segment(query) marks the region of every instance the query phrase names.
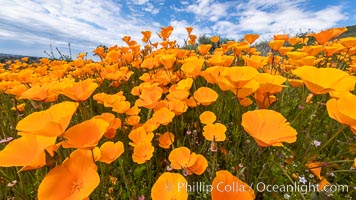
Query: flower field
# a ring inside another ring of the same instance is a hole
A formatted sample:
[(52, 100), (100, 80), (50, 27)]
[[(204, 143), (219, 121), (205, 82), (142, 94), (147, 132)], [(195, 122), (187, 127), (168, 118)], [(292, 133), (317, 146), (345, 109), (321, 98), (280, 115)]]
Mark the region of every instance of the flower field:
[(88, 60), (85, 53), (79, 54), (75, 60), (68, 61), (43, 58), (36, 62), (23, 59), (0, 63), (0, 199), (74, 199), (150, 199), (159, 200), (176, 199), (353, 199), (356, 195), (356, 97), (355, 93), (356, 55), (356, 37), (338, 38), (347, 28), (335, 28), (301, 37), (291, 37), (287, 35), (276, 35), (268, 43), (270, 50), (267, 55), (262, 55), (254, 45), (260, 35), (246, 34), (243, 41), (222, 43), (217, 35), (211, 38), (211, 44), (196, 44), (197, 36), (193, 34), (193, 28), (187, 27), (187, 37), (182, 39), (186, 43), (182, 48), (169, 38), (174, 27), (163, 27), (158, 34), (162, 41), (151, 41), (151, 31), (143, 31), (142, 45), (127, 36), (121, 39), (128, 45), (107, 47), (101, 46), (92, 51), (101, 61)]

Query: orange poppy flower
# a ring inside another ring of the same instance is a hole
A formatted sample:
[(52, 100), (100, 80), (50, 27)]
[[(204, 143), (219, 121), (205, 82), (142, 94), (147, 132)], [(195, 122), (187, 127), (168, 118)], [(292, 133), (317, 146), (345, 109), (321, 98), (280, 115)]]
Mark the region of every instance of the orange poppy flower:
[(38, 199), (41, 200), (51, 199), (55, 200), (72, 199), (84, 199), (88, 197), (100, 183), (100, 178), (97, 172), (97, 167), (93, 161), (92, 154), (91, 150), (77, 150), (70, 154), (69, 158), (64, 161), (61, 165), (57, 166), (51, 170), (49, 172), (42, 181), (39, 187), (38, 192)]
[(173, 27), (172, 26), (169, 26), (165, 27), (161, 27), (161, 32), (157, 35), (165, 41), (166, 41), (171, 34), (173, 30)]
[(52, 137), (61, 135), (65, 130), (69, 124), (73, 114), (74, 114), (78, 106), (78, 103), (72, 102), (61, 102), (63, 103), (56, 104), (52, 106), (48, 109), (44, 111), (35, 112), (30, 114), (20, 121), (18, 123), (16, 127), (17, 130), (26, 134), (40, 135)]
[(129, 101), (119, 101), (115, 102), (112, 106), (112, 111), (116, 112), (117, 113), (122, 114), (126, 112), (130, 107), (131, 106)]
[(245, 98), (239, 99), (239, 102), (242, 106), (246, 107), (250, 106), (253, 102), (250, 98), (246, 97)]
[(109, 141), (108, 141), (101, 145), (100, 150), (101, 153), (99, 154), (101, 155), (99, 161), (102, 162), (109, 164), (116, 160), (116, 159), (120, 157), (120, 156), (124, 151), (124, 147), (122, 142), (120, 141), (116, 142), (116, 143)]
[(302, 79), (307, 87), (312, 93), (317, 94), (325, 94), (331, 91), (353, 91), (355, 84), (355, 79), (347, 73), (341, 70), (333, 68), (318, 68), (310, 66), (304, 66), (300, 67), (293, 71), (293, 73)]
[(159, 140), (159, 146), (162, 148), (168, 149), (173, 142), (174, 142), (174, 138), (175, 138), (174, 134), (170, 132), (165, 132), (164, 134), (160, 135)]
[(263, 109), (267, 108), (275, 102), (277, 101), (277, 97), (274, 95), (269, 95), (261, 93), (257, 93), (257, 91), (253, 97), (255, 98), (256, 102), (257, 106), (258, 104), (259, 109)]
[(267, 65), (268, 61), (269, 60), (265, 57), (263, 56), (253, 55), (250, 57), (246, 56), (242, 56), (247, 66), (250, 66), (254, 68), (259, 69), (263, 67), (265, 65)]
[(142, 88), (141, 94), (139, 95), (140, 99), (136, 100), (135, 106), (136, 105), (140, 107), (144, 107), (149, 109), (153, 109), (161, 98), (163, 91), (161, 88), (154, 84), (155, 85), (144, 85)]
[(168, 106), (175, 115), (180, 115), (186, 112), (188, 108), (188, 107), (185, 102), (185, 101), (177, 99), (170, 99), (168, 102)]
[(282, 142), (293, 143), (297, 140), (297, 133), (295, 129), (291, 127), (284, 117), (279, 113), (273, 110), (259, 109), (261, 110), (248, 111), (242, 115), (242, 125), (246, 132), (250, 134), (254, 139), (258, 145), (262, 147), (273, 146), (283, 146)]
[(203, 58), (199, 58), (196, 56), (192, 56), (186, 59), (185, 59), (184, 63), (181, 67), (181, 69), (187, 76), (188, 77), (195, 77), (199, 75), (203, 66), (205, 60)]
[(146, 43), (148, 42), (148, 41), (151, 37), (151, 31), (143, 31), (141, 32), (143, 35), (142, 41)]
[(219, 77), (222, 71), (224, 71), (224, 67), (220, 66), (212, 66), (214, 67), (210, 67), (203, 71), (202, 71), (200, 75), (209, 83), (217, 83)]
[[(241, 89), (242, 88), (256, 76), (260, 73), (254, 68), (249, 66), (243, 66), (241, 67), (236, 67), (224, 68), (226, 69), (222, 71), (221, 75), (225, 78), (232, 84), (233, 88), (237, 89)], [(219, 79), (218, 84), (222, 81), (223, 81), (223, 79)]]
[(259, 36), (258, 34), (247, 34), (244, 36), (244, 40), (248, 42), (250, 45), (256, 40), (260, 37)]
[(188, 35), (190, 35), (193, 29), (193, 27), (186, 27), (186, 28)]
[(171, 111), (166, 107), (163, 107), (159, 109), (160, 110), (154, 112), (153, 117), (152, 115), (153, 120), (161, 124), (162, 125), (168, 125), (173, 119), (175, 115), (175, 113)]
[(138, 164), (142, 164), (151, 159), (153, 155), (154, 149), (154, 148), (150, 142), (144, 142), (146, 143), (141, 143), (134, 147), (134, 151), (132, 155), (132, 160)]
[(302, 80), (294, 79), (288, 79), (288, 83), (293, 87), (295, 88), (300, 87), (304, 85), (304, 82)]
[(69, 84), (61, 89), (60, 93), (68, 97), (73, 100), (78, 101), (84, 101), (88, 99), (91, 94), (92, 96), (92, 94), (98, 86), (97, 82), (96, 84), (92, 79), (86, 79), (86, 80), (73, 83)]
[(68, 129), (63, 135), (63, 136), (65, 140), (61, 143), (64, 148), (73, 148), (92, 149), (96, 146), (101, 138), (107, 130), (108, 126), (109, 128), (109, 123), (104, 120), (100, 119), (98, 119), (92, 118), (94, 119), (87, 120)]
[[(16, 84), (12, 85), (12, 87), (7, 89), (5, 93), (7, 94), (11, 94), (17, 96), (15, 97), (20, 97), (24, 92), (28, 90), (25, 85), (21, 84), (17, 84), (15, 85)], [(10, 86), (11, 83), (10, 82), (8, 86)]]
[(176, 55), (174, 54), (171, 54), (167, 55), (160, 55), (159, 57), (159, 61), (165, 68), (166, 69), (171, 69), (176, 61)]
[(29, 135), (24, 135), (17, 139), (13, 140), (8, 144), (6, 146), (0, 153), (0, 165), (1, 167), (24, 166), (20, 171), (40, 168), (46, 164), (46, 160), (45, 149), (50, 146), (55, 144), (56, 137), (49, 137)]
[(210, 124), (215, 122), (216, 120), (216, 116), (213, 112), (209, 111), (204, 111), (206, 112), (201, 113), (199, 117), (199, 118), (201, 122), (201, 123), (206, 124)]
[(314, 162), (312, 163), (308, 163), (304, 165), (308, 168), (309, 168), (309, 169), (314, 175), (320, 179), (324, 178), (320, 175), (321, 173), (322, 168), (321, 167), (321, 163), (319, 162)]
[(294, 46), (299, 43), (302, 43), (302, 38), (294, 37), (290, 38), (288, 38), (287, 42), (288, 41), (290, 45)]
[(130, 140), (134, 141), (131, 144), (131, 142), (128, 144), (134, 147), (142, 143), (150, 143), (152, 140), (154, 136), (153, 132), (148, 132), (143, 128), (145, 127), (139, 127), (132, 130), (131, 131), (128, 136)]
[(273, 40), (268, 43), (271, 49), (275, 50), (273, 51), (278, 51), (283, 45), (285, 41), (286, 40)]
[(287, 80), (285, 77), (278, 75), (272, 75), (268, 73), (260, 73), (255, 76), (254, 79), (259, 82), (260, 87), (258, 88), (256, 92), (259, 93), (272, 95), (282, 91), (282, 88), (286, 86), (281, 85)]
[(216, 43), (218, 43), (219, 39), (219, 36), (214, 36), (212, 37), (211, 38), (211, 42)]
[(274, 35), (274, 40), (284, 40), (285, 41), (289, 39), (289, 35), (287, 34), (276, 34), (278, 35)]
[(189, 148), (185, 147), (178, 147), (171, 151), (168, 158), (171, 163), (171, 167), (174, 169), (184, 169), (193, 166), (197, 159), (197, 154), (193, 152), (191, 152)]
[(15, 107), (15, 106), (10, 109), (13, 110), (20, 112), (23, 112), (25, 108), (25, 103), (21, 103), (23, 104), (20, 104)]
[(337, 37), (346, 31), (347, 31), (347, 28), (346, 27), (342, 28), (334, 28), (319, 32), (320, 33), (310, 34), (309, 35), (314, 37), (317, 41), (318, 43), (323, 45), (324, 44), (331, 39)]
[(328, 187), (326, 187), (327, 185), (331, 186), (331, 185), (327, 180), (326, 178), (322, 178), (318, 185), (318, 186), (317, 190), (320, 191), (324, 190), (324, 189)]
[(188, 173), (188, 175), (193, 174), (200, 175), (204, 173), (208, 166), (208, 162), (206, 158), (203, 155), (197, 154), (197, 157), (195, 163), (191, 166), (186, 169), (186, 170)]
[(127, 117), (125, 121), (128, 125), (134, 126), (139, 125), (141, 118), (140, 116), (136, 116), (132, 115), (132, 116)]
[(190, 94), (189, 89), (187, 90), (179, 88), (177, 85), (173, 85), (169, 88), (169, 92), (172, 97), (173, 98), (181, 100), (183, 100), (187, 99)]
[(58, 96), (58, 94), (54, 91), (53, 86), (47, 85), (49, 84), (45, 84), (41, 86), (40, 85), (36, 85), (30, 88), (21, 94), (20, 100), (21, 99), (29, 99), (38, 101), (53, 102), (57, 100)]
[(188, 184), (186, 180), (181, 174), (177, 173), (164, 172), (158, 179), (154, 184), (151, 190), (151, 196), (152, 200), (187, 200), (188, 198), (188, 194), (186, 188)]
[(342, 96), (339, 100), (333, 99), (329, 100), (326, 105), (327, 107), (328, 113), (330, 117), (336, 120), (340, 123), (344, 124), (349, 125), (353, 133), (356, 134), (356, 111), (353, 107), (355, 101), (356, 103), (356, 96), (352, 94), (348, 95), (346, 95)]
[(226, 137), (225, 133), (227, 129), (226, 126), (220, 123), (216, 123), (214, 124), (208, 124), (202, 129), (204, 130), (203, 135), (204, 136), (206, 140), (211, 141), (223, 141), (227, 138)]
[(324, 47), (323, 45), (315, 45), (311, 46), (303, 46), (302, 51), (306, 53), (310, 56), (315, 56), (321, 52), (323, 51)]
[(133, 115), (138, 115), (140, 112), (142, 110), (137, 107), (139, 106), (135, 106), (131, 107), (131, 108), (127, 110), (125, 114), (132, 116)]
[(188, 35), (189, 38), (188, 43), (190, 45), (194, 45), (196, 42), (197, 36), (192, 34)]
[(121, 127), (121, 120), (119, 118), (115, 118), (115, 116), (111, 113), (103, 113), (100, 115), (92, 117), (95, 119), (102, 119), (109, 123), (109, 125), (105, 133), (104, 132), (104, 137), (110, 139), (114, 138), (116, 134), (116, 130)]
[(212, 184), (212, 190), (211, 194), (212, 200), (219, 200), (226, 199), (230, 200), (231, 199), (251, 200), (255, 199), (255, 197), (254, 190), (247, 184), (238, 178), (232, 175), (229, 171), (225, 170), (221, 170), (216, 172), (216, 176), (213, 181)]
[(340, 39), (340, 43), (344, 46), (349, 49), (356, 46), (356, 37), (345, 37), (347, 38), (342, 38)]
[(282, 48), (278, 48), (280, 49), (278, 50), (280, 54), (285, 56), (287, 53), (287, 52), (291, 52), (294, 48), (295, 47), (280, 47)]
[(218, 96), (218, 95), (214, 90), (209, 88), (210, 87), (200, 87), (199, 89), (194, 92), (194, 97), (196, 101), (200, 104), (205, 105), (209, 105), (217, 100)]
[(197, 47), (197, 51), (202, 55), (206, 55), (208, 53), (212, 46), (211, 44), (201, 44)]

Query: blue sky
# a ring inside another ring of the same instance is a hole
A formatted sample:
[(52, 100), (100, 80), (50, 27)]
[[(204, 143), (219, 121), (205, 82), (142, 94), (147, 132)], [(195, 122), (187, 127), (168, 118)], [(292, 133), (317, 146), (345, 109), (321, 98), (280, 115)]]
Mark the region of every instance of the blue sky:
[[(352, 0), (258, 0), (229, 1), (215, 0), (200, 0), (196, 1), (186, 0), (179, 1), (167, 0), (73, 0), (0, 0), (1, 4), (0, 21), (0, 53), (4, 53), (46, 57), (43, 50), (50, 51), (50, 43), (54, 48), (58, 47), (64, 54), (68, 54), (68, 43), (70, 43), (73, 55), (83, 52), (87, 52), (91, 55), (91, 51), (101, 44), (111, 46), (116, 44), (125, 45), (121, 39), (124, 35), (130, 35), (135, 41), (140, 41), (142, 37), (141, 31), (149, 30), (153, 33), (159, 32), (161, 27), (171, 25), (175, 28), (170, 39), (176, 39), (178, 43), (182, 43), (187, 34), (185, 27), (191, 26), (194, 28), (192, 34), (201, 35), (218, 35), (232, 39), (240, 40), (247, 33), (256, 33), (261, 35), (261, 40), (266, 40), (272, 38), (274, 34), (288, 34), (292, 35), (304, 31), (319, 31), (334, 27), (340, 27), (352, 25), (356, 25), (356, 2)], [(152, 40), (159, 41), (157, 35), (153, 34)]]

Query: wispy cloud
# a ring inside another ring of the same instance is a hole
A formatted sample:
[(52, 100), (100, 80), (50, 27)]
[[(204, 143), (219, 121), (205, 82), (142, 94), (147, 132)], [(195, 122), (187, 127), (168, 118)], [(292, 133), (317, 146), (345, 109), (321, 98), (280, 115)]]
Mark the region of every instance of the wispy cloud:
[[(134, 39), (139, 41), (142, 37), (141, 31), (150, 30), (154, 33), (159, 32), (161, 27), (171, 25), (175, 27), (171, 38), (182, 44), (183, 38), (187, 37), (185, 27), (190, 26), (194, 27), (193, 33), (199, 35), (205, 34), (212, 35), (219, 35), (233, 39), (240, 39), (246, 33), (252, 32), (262, 34), (262, 38), (267, 38), (276, 33), (289, 33), (293, 34), (303, 31), (317, 31), (336, 26), (342, 21), (355, 19), (354, 10), (348, 8), (352, 5), (356, 5), (350, 0), (346, 0), (341, 3), (335, 2), (323, 5), (314, 6), (313, 1), (299, 0), (288, 1), (282, 0), (271, 1), (267, 0), (230, 1), (208, 0), (192, 1), (188, 0), (180, 1), (156, 0), (129, 0), (125, 1), (111, 0), (94, 1), (90, 0), (78, 0), (74, 1), (62, 0), (2, 0), (0, 16), (0, 52), (5, 53), (9, 51), (26, 53), (26, 47), (29, 55), (45, 56), (40, 49), (47, 50), (51, 40), (53, 45), (62, 48), (67, 48), (67, 43), (71, 43), (72, 48), (78, 51), (90, 51), (100, 44), (110, 46), (116, 44), (123, 44), (121, 38), (126, 35), (130, 35)], [(159, 38), (153, 34), (154, 39)]]

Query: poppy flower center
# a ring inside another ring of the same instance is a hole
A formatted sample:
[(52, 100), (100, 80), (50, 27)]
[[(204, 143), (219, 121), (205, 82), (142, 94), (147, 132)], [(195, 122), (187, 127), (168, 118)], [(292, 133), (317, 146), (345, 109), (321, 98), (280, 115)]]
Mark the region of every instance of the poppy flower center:
[(72, 193), (79, 192), (80, 192), (80, 191), (84, 186), (83, 187), (83, 182), (81, 181), (74, 181), (72, 187)]

